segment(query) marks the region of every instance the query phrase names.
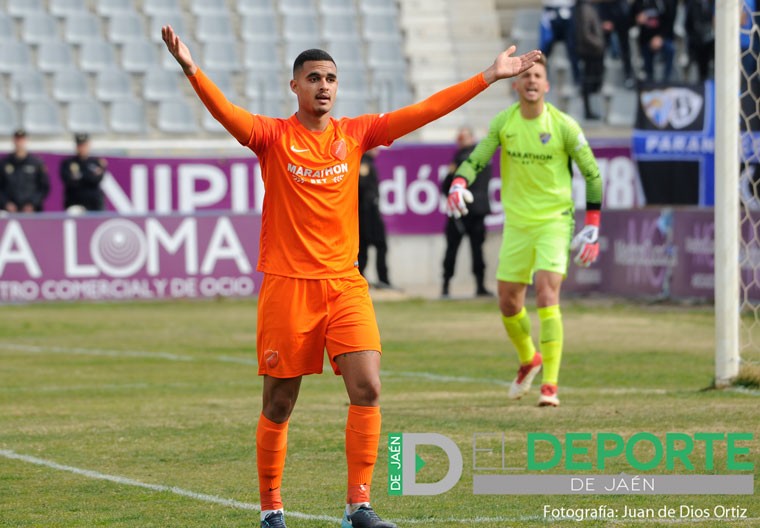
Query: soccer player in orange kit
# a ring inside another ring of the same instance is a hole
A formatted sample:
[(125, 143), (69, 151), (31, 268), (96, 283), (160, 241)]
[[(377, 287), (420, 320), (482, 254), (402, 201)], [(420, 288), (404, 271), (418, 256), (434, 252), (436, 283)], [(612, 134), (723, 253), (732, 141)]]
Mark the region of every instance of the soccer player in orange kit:
[(499, 54), (491, 67), (469, 79), (439, 92), (424, 101), (391, 112), (336, 120), (330, 115), (338, 90), (338, 71), (329, 53), (315, 49), (303, 51), (295, 60), (290, 88), (298, 98), (298, 112), (286, 119), (255, 115), (231, 103), (195, 63), (188, 49), (170, 26), (163, 26), (161, 36), (207, 109), (238, 141), (258, 155), (266, 192), (263, 204), (258, 270), (264, 273), (258, 300), (257, 349), (260, 373), (263, 377), (263, 406), (256, 432), (257, 462), (261, 503), (261, 527), (285, 528), (280, 488), (286, 455), (288, 421), (298, 396), (302, 375), (321, 373), (325, 349), (335, 374), (342, 375), (350, 403), (345, 432), (345, 446), (348, 470), (347, 502), (341, 526), (359, 528), (392, 528), (397, 525), (381, 520), (370, 506), (370, 488), (379, 442), (381, 419), (379, 407), (380, 381), (380, 338), (367, 283), (358, 270), (358, 187), (360, 160), (365, 151), (394, 141), (461, 106), (497, 80), (515, 76), (531, 67), (541, 54), (536, 50), (513, 58), (514, 46)]

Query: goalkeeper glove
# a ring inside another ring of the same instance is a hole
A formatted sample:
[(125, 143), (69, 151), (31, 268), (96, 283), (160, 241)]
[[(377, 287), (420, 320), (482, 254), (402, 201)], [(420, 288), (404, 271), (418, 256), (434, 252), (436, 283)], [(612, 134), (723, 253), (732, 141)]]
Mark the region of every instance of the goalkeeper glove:
[(585, 225), (581, 230), (573, 239), (571, 243), (571, 250), (581, 249), (573, 260), (578, 265), (584, 267), (588, 267), (597, 259), (599, 252), (599, 247), (598, 238), (600, 219), (600, 210), (586, 211)]
[(465, 178), (457, 176), (454, 179), (449, 190), (447, 202), (447, 212), (449, 217), (459, 218), (468, 214), (467, 203), (472, 203), (474, 199), (472, 192), (467, 189), (467, 181)]

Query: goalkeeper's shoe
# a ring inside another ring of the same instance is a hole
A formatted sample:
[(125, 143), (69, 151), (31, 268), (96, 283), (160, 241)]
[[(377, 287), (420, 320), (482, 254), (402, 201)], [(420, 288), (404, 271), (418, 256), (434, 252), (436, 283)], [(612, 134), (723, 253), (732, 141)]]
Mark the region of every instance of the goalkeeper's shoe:
[(260, 528), (287, 528), (284, 520), (284, 516), (282, 511), (276, 511), (266, 516), (261, 522)]
[(541, 394), (538, 401), (538, 407), (545, 407), (549, 406), (554, 407), (559, 407), (560, 402), (557, 396), (558, 390), (557, 385), (549, 384), (543, 384), (540, 389)]
[(344, 512), (341, 528), (397, 528), (396, 524), (382, 520), (369, 505), (362, 505), (355, 512), (349, 515), (347, 512)]
[(542, 367), (542, 358), (540, 352), (535, 352), (531, 363), (519, 367), (516, 378), (513, 381), (510, 387), (508, 395), (509, 399), (520, 399), (528, 392), (536, 375), (538, 374)]

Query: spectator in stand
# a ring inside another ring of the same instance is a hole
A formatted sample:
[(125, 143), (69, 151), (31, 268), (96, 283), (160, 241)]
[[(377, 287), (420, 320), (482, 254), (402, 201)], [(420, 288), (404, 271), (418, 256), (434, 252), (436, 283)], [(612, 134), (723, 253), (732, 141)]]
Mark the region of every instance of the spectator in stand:
[(687, 0), (685, 6), (686, 11), (685, 26), (688, 44), (690, 64), (696, 64), (699, 76), (699, 81), (703, 82), (710, 77), (710, 63), (714, 60), (715, 40), (714, 22), (715, 10), (715, 0)]
[(60, 175), (64, 185), (64, 208), (70, 211), (74, 210), (99, 211), (104, 210), (104, 197), (100, 187), (101, 182), (105, 174), (107, 163), (105, 159), (90, 156), (90, 140), (87, 134), (80, 133), (75, 135), (76, 152), (74, 156), (64, 159), (61, 164)]
[[(492, 297), (493, 293), (485, 288), (485, 264), (482, 247), (486, 236), (485, 218), (490, 212), (490, 205), (488, 197), (488, 188), (491, 177), (491, 165), (489, 161), (477, 174), (474, 181), (469, 187), (474, 199), (468, 207), (469, 214), (460, 218), (448, 217), (445, 232), (447, 245), (443, 265), (443, 276), (442, 297), (449, 297), (449, 283), (454, 274), (457, 255), (459, 247), (464, 236), (468, 236), (472, 258), (472, 271), (476, 281), (476, 297)], [(469, 156), (477, 145), (472, 129), (468, 125), (460, 128), (456, 139), (458, 148), (449, 167), (449, 173), (442, 183), (442, 193), (447, 196), (456, 170)]]
[(375, 259), (378, 282), (375, 286), (379, 289), (391, 289), (389, 278), (386, 258), (387, 252), (387, 245), (385, 225), (379, 207), (379, 183), (375, 159), (378, 153), (378, 147), (365, 152), (361, 159), (359, 171), (359, 244), (358, 263), (359, 271), (363, 276), (368, 260), (368, 247), (375, 246)]
[(664, 63), (664, 72), (661, 82), (669, 82), (672, 75), (675, 51), (674, 42), (674, 25), (677, 7), (677, 0), (634, 0), (631, 9), (631, 18), (633, 22), (639, 29), (638, 42), (640, 53), (644, 62), (644, 69), (647, 82), (655, 81), (655, 59), (659, 57)]
[(546, 59), (550, 57), (554, 44), (559, 41), (564, 41), (571, 68), (574, 84), (580, 84), (580, 72), (576, 52), (574, 15), (576, 0), (542, 0), (543, 10), (540, 27), (540, 48)]
[(631, 89), (635, 87), (635, 78), (632, 67), (629, 31), (631, 26), (630, 17), (630, 5), (628, 0), (598, 0), (598, 7), (606, 42), (607, 48), (611, 50), (613, 57), (617, 57), (622, 61), (625, 78), (624, 87)]
[(17, 130), (13, 135), (14, 151), (0, 160), (0, 208), (10, 213), (30, 213), (42, 211), (44, 201), (49, 192), (49, 181), (47, 169), (43, 162), (38, 158), (28, 153), (27, 148), (27, 136), (25, 130)]
[(582, 95), (586, 120), (597, 120), (601, 117), (591, 110), (590, 96), (601, 89), (604, 75), (604, 65), (605, 43), (601, 20), (596, 5), (589, 0), (579, 0), (576, 7), (576, 50), (582, 64)]

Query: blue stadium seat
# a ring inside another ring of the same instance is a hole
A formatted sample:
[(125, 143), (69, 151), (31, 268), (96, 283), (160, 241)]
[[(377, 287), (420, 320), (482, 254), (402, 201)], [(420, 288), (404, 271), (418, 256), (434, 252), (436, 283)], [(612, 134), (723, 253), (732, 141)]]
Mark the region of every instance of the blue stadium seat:
[(197, 19), (196, 35), (200, 43), (219, 42), (235, 43), (235, 35), (231, 21), (230, 16), (225, 14), (218, 15), (209, 15)]
[(119, 17), (110, 19), (108, 33), (108, 40), (114, 43), (121, 44), (133, 40), (141, 40), (145, 38), (145, 30), (142, 18), (138, 15), (133, 13), (121, 15)]
[(45, 9), (43, 0), (7, 0), (7, 12), (14, 17), (24, 17), (30, 14), (37, 13), (45, 13)]
[(64, 70), (55, 73), (53, 79), (53, 97), (56, 101), (63, 102), (69, 102), (90, 97), (87, 79), (85, 75), (80, 71), (76, 69)]
[(237, 5), (237, 12), (243, 15), (252, 15), (275, 14), (274, 3), (275, 0), (237, 0), (236, 7)]
[(11, 103), (0, 97), (0, 136), (7, 136), (11, 135), (13, 131), (19, 128), (18, 116), (14, 105)]
[(109, 42), (92, 40), (85, 42), (81, 45), (79, 57), (80, 68), (85, 72), (91, 73), (113, 68), (117, 66), (113, 47)]
[(364, 16), (363, 31), (364, 36), (369, 40), (382, 39), (401, 39), (401, 32), (397, 15), (388, 13), (377, 13)]
[(50, 0), (50, 4), (49, 7), (50, 13), (58, 17), (67, 17), (74, 14), (87, 12), (88, 10), (86, 0)]
[(283, 15), (283, 36), (286, 40), (309, 39), (319, 39), (319, 28), (317, 19), (311, 15), (297, 13), (299, 14), (287, 14)]
[(120, 134), (144, 134), (147, 130), (147, 121), (144, 106), (142, 102), (136, 99), (126, 99), (117, 101), (111, 104), (109, 120), (109, 126), (112, 132)]
[(26, 103), (23, 108), (22, 115), (22, 126), (30, 135), (58, 135), (63, 132), (63, 128), (58, 104), (48, 99)]
[(145, 100), (153, 102), (157, 101), (170, 100), (181, 96), (178, 81), (179, 75), (178, 73), (158, 68), (154, 68), (146, 72), (143, 82), (143, 90), (142, 95)]
[(159, 130), (169, 133), (195, 133), (198, 127), (192, 107), (185, 99), (181, 97), (166, 101), (160, 101), (158, 109), (158, 126)]
[(118, 100), (131, 98), (133, 95), (130, 75), (126, 72), (117, 68), (102, 70), (96, 74), (95, 90), (95, 94), (100, 101), (110, 102)]
[(273, 13), (265, 13), (267, 14), (244, 15), (241, 25), (241, 32), (243, 41), (248, 42), (256, 42), (277, 43), (281, 38), (277, 23), (277, 16)]
[(277, 72), (282, 68), (282, 64), (279, 58), (276, 45), (271, 42), (247, 42), (244, 47), (244, 69), (260, 72), (258, 71), (268, 71)]
[(158, 54), (155, 45), (149, 41), (146, 40), (142, 41), (134, 41), (128, 42), (123, 45), (121, 54), (122, 68), (126, 71), (132, 73), (143, 73), (152, 68), (158, 65)]
[(235, 43), (218, 42), (208, 42), (203, 47), (203, 60), (202, 64), (210, 65), (217, 70), (232, 72), (236, 72), (242, 69), (237, 47)]
[(71, 48), (68, 44), (58, 41), (48, 41), (40, 44), (37, 51), (37, 64), (40, 71), (47, 73), (76, 68)]
[(331, 15), (335, 14), (356, 16), (356, 8), (353, 0), (319, 0), (319, 10), (326, 15)]
[(28, 70), (14, 73), (11, 78), (10, 89), (10, 96), (13, 101), (20, 102), (28, 102), (36, 100), (47, 99), (48, 97), (45, 85), (44, 75), (40, 72), (36, 70)]
[(173, 14), (181, 12), (180, 0), (144, 0), (143, 7), (144, 13), (150, 16)]
[(102, 36), (99, 18), (88, 12), (74, 14), (68, 17), (67, 16), (64, 37), (67, 42), (77, 44), (92, 40), (102, 40)]
[(23, 19), (22, 40), (30, 44), (38, 44), (45, 41), (58, 40), (58, 25), (57, 21), (51, 14), (38, 12), (25, 15)]
[(226, 0), (192, 0), (191, 5), (191, 10), (194, 15), (199, 16), (204, 16), (218, 14), (229, 14), (227, 7)]
[(107, 128), (103, 109), (98, 101), (91, 99), (86, 99), (73, 102), (69, 105), (67, 115), (67, 127), (70, 132), (79, 133), (83, 132), (88, 133), (101, 133), (106, 132)]
[(246, 76), (245, 81), (245, 96), (250, 99), (277, 99), (282, 100), (284, 92), (288, 89), (288, 85), (280, 75), (272, 72), (249, 71)]
[(29, 48), (25, 43), (14, 41), (5, 41), (0, 47), (0, 73), (11, 73), (19, 71), (28, 70), (32, 68), (31, 54)]
[(357, 17), (350, 14), (334, 13), (326, 16), (323, 20), (322, 35), (325, 39), (337, 40), (341, 39), (354, 40), (359, 40), (359, 33), (357, 21)]
[(103, 17), (110, 17), (119, 16), (127, 14), (135, 14), (135, 0), (97, 0), (96, 7), (96, 12)]
[(364, 55), (364, 45), (360, 38), (338, 37), (334, 39), (329, 37), (325, 39), (325, 45), (324, 49), (333, 57), (339, 70), (339, 74), (342, 67), (351, 67), (366, 66)]
[(15, 40), (15, 36), (14, 23), (12, 18), (4, 13), (0, 12), (0, 44), (9, 41)]
[(316, 16), (316, 9), (313, 0), (280, 0), (277, 4), (279, 9), (282, 14), (307, 14)]
[(360, 0), (360, 9), (363, 14), (372, 16), (377, 15), (392, 15), (398, 17), (398, 9), (396, 4), (396, 0)]

